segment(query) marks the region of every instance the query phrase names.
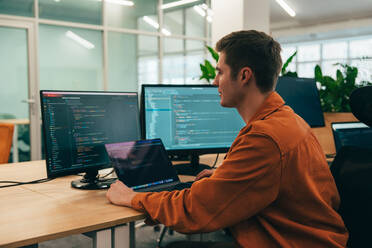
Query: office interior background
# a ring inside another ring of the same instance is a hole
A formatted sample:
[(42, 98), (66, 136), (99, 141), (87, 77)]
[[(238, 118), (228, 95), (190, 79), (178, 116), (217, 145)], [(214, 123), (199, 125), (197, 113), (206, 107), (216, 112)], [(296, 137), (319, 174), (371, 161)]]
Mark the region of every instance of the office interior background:
[(205, 0), (193, 1), (157, 0), (0, 0), (0, 119), (19, 119), (17, 145), (17, 151), (13, 151), (10, 161), (18, 161), (37, 160), (42, 158), (42, 147), (39, 90), (73, 90), (138, 92), (142, 84), (207, 84), (207, 81), (199, 80), (201, 73), (199, 65), (206, 59), (213, 61), (207, 50), (206, 45), (214, 46), (216, 41), (224, 35), (236, 30), (245, 29), (259, 29), (272, 35), (282, 46), (282, 57), (284, 62), (296, 50), (297, 55), (289, 66), (289, 70), (296, 71), (300, 77), (314, 78), (314, 65), (320, 65), (324, 74), (335, 76), (337, 67), (334, 63), (346, 63), (357, 67), (359, 71), (357, 81), (372, 81), (372, 0), (318, 0), (308, 1), (286, 0), (287, 4), (297, 13), (292, 17), (274, 0)]

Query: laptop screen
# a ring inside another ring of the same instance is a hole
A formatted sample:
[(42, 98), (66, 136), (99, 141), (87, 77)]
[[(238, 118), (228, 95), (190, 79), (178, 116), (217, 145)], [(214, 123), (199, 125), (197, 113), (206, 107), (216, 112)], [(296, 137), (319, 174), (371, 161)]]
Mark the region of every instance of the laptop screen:
[(331, 123), (333, 133), (336, 150), (337, 151), (343, 146), (351, 146), (368, 147), (372, 147), (372, 129), (366, 125), (360, 122), (347, 122), (343, 123)]
[(176, 172), (169, 160), (162, 142), (160, 139), (153, 139), (151, 140), (141, 140), (137, 141), (107, 144), (105, 146), (118, 178), (128, 186), (135, 190), (168, 183), (180, 181)]

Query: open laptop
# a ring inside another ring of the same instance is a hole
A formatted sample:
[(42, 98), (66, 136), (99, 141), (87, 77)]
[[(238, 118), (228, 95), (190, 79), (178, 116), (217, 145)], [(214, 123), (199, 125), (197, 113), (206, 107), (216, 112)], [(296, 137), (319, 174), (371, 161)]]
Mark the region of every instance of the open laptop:
[(147, 192), (164, 191), (179, 190), (191, 187), (192, 182), (181, 183), (175, 169), (168, 158), (166, 151), (162, 142), (160, 139), (153, 139), (149, 140), (143, 140), (127, 142), (107, 144), (105, 146), (110, 160), (114, 168), (118, 178), (120, 180), (129, 187), (138, 192)]
[(367, 148), (368, 147), (372, 147), (372, 129), (366, 125), (360, 122), (343, 122), (339, 123), (332, 123), (331, 125), (334, 138), (335, 147), (337, 152), (344, 146), (352, 146), (363, 147)]

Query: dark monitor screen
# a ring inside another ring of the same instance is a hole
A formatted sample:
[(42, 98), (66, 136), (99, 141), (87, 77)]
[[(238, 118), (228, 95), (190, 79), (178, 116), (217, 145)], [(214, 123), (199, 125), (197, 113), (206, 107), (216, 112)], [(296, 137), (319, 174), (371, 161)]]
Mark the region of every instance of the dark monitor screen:
[(334, 138), (335, 146), (337, 152), (344, 146), (349, 146), (368, 147), (372, 147), (372, 129), (366, 125), (360, 122), (346, 122), (342, 123), (332, 123), (331, 125)]
[(107, 92), (84, 92), (62, 91), (40, 91), (43, 123), (43, 131), (45, 142), (47, 169), (48, 177), (54, 177), (110, 167), (110, 163), (104, 145), (107, 143), (113, 143), (137, 140), (140, 138), (140, 132), (138, 102), (137, 93)]
[(210, 85), (184, 85), (180, 86), (170, 85), (142, 85), (142, 91), (141, 114), (143, 122), (143, 138), (150, 139), (161, 138), (168, 153), (172, 153), (189, 152), (194, 151), (198, 153), (219, 152), (226, 152), (238, 134), (241, 128), (246, 125), (238, 113), (235, 108), (225, 108), (220, 105), (220, 98), (218, 92), (217, 87)]
[(282, 97), (287, 104), (312, 127), (320, 127), (325, 125), (324, 120), (323, 112), (321, 108), (319, 93), (314, 79), (306, 78), (283, 77), (279, 77), (276, 88), (276, 90)]

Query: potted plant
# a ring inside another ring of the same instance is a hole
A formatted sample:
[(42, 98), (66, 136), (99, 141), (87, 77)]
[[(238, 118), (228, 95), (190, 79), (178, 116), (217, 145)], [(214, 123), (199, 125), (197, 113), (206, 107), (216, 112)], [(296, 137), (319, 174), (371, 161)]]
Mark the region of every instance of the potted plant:
[(335, 65), (342, 67), (336, 71), (336, 78), (332, 78), (331, 76), (323, 75), (322, 71), (319, 65), (316, 65), (314, 70), (315, 80), (320, 84), (319, 91), (320, 100), (324, 116), (326, 128), (315, 129), (314, 131), (320, 142), (326, 154), (335, 154), (335, 148), (333, 143), (331, 127), (331, 123), (336, 122), (347, 122), (358, 121), (350, 111), (349, 98), (352, 91), (359, 87), (370, 85), (372, 83), (364, 81), (359, 83), (355, 82), (358, 75), (358, 68), (346, 64), (336, 63)]

